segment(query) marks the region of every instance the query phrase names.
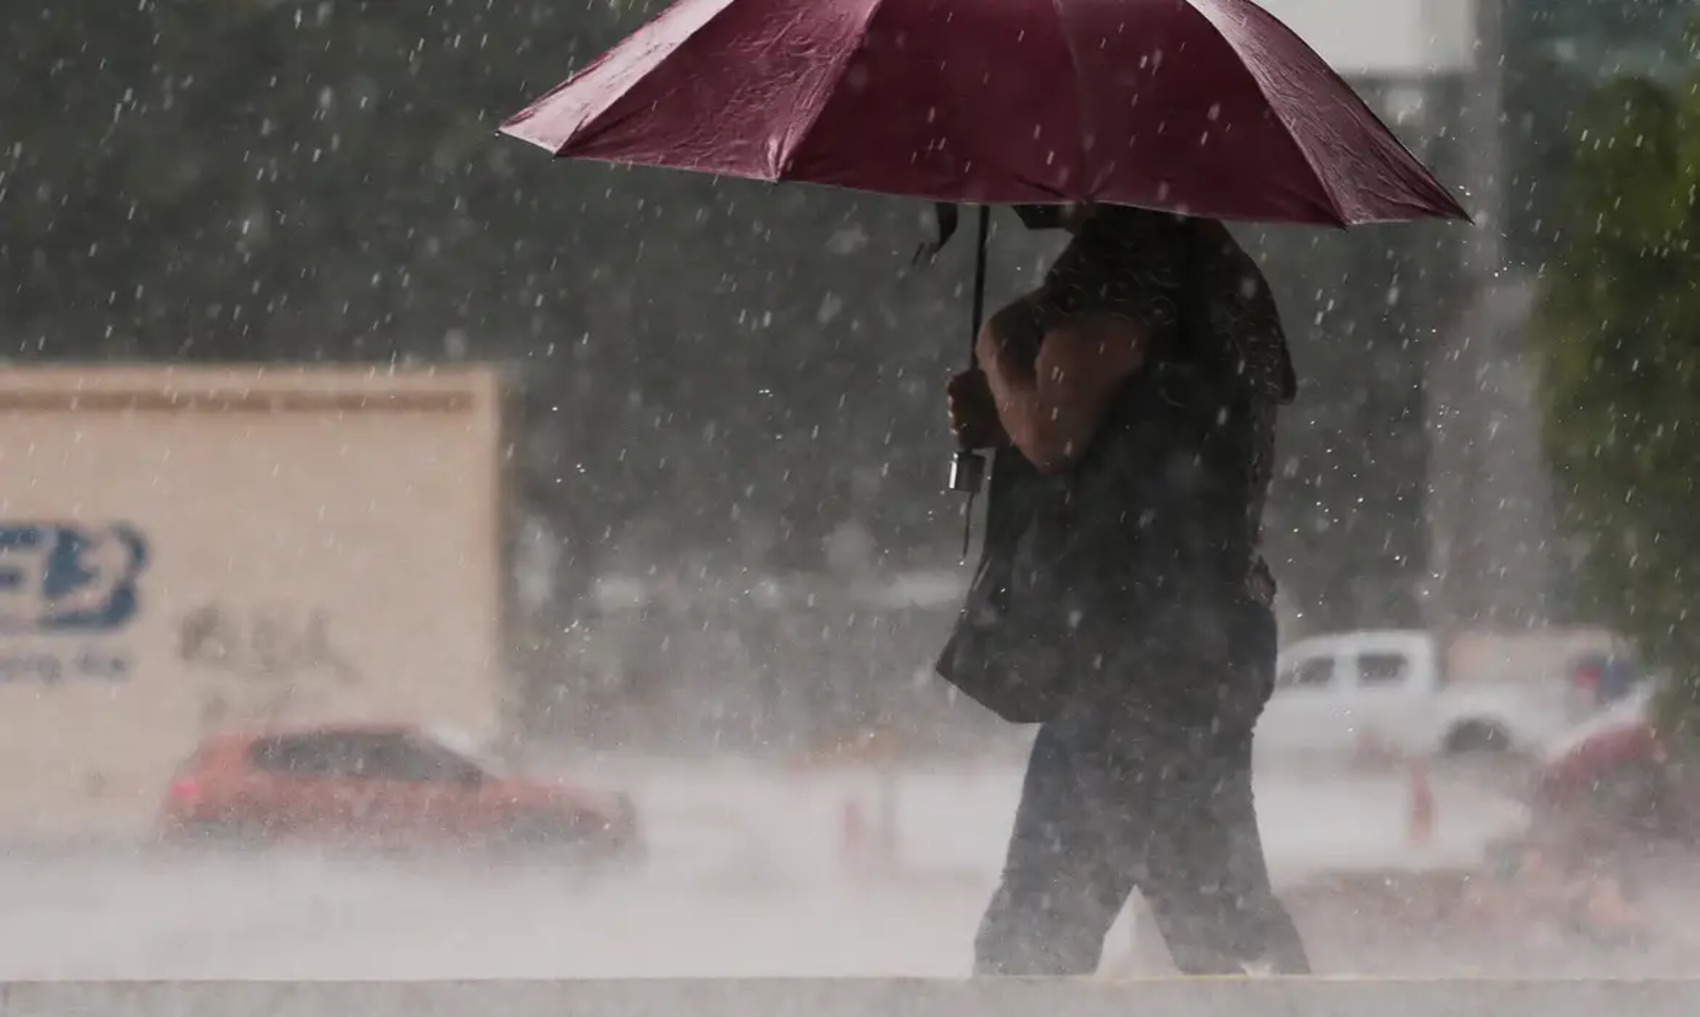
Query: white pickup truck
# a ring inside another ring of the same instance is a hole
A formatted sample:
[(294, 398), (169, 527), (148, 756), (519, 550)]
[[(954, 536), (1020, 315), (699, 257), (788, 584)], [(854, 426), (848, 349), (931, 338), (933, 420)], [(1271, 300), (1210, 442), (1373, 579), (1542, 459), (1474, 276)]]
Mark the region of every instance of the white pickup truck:
[(1587, 715), (1593, 707), (1588, 695), (1573, 682), (1568, 661), (1599, 641), (1599, 634), (1569, 631), (1503, 636), (1471, 633), (1445, 640), (1425, 631), (1377, 630), (1318, 636), (1291, 644), (1279, 655), (1276, 688), (1257, 728), (1257, 750), (1262, 756), (1345, 755), (1371, 748), (1420, 754), (1515, 750), (1531, 752)]

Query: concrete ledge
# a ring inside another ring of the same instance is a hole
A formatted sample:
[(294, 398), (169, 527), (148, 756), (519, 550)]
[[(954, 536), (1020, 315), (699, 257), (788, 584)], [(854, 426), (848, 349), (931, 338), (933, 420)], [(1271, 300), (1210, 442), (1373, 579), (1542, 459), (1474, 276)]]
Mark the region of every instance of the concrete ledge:
[(1045, 980), (954, 981), (789, 979), (785, 980), (472, 981), (460, 982), (0, 982), (0, 1015), (11, 1017), (349, 1017), (816, 1017), (1144, 1017), (1591, 1017), (1606, 1013), (1643, 1017), (1689, 1017), (1700, 1012), (1700, 981), (1436, 981), (1285, 979), (1161, 980), (1119, 983)]

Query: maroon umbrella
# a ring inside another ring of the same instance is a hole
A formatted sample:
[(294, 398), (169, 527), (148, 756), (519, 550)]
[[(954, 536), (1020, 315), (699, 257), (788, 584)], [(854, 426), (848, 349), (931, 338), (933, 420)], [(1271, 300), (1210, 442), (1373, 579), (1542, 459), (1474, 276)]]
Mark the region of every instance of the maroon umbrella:
[(502, 131), (562, 156), (683, 169), (772, 181), (801, 181), (950, 202), (1000, 203), (1111, 202), (1233, 220), (1341, 225), (1426, 218), (1467, 218), (1460, 206), (1317, 54), (1274, 17), (1248, 0), (681, 0), (607, 54), (503, 124)]
[[(614, 49), (503, 124), (501, 131), (561, 156), (681, 169), (770, 181), (802, 181), (981, 207), (970, 341), (978, 334), (983, 306), (990, 204), (1097, 201), (1232, 220), (1338, 225), (1431, 218), (1469, 218), (1460, 206), (1325, 62), (1282, 23), (1249, 0), (680, 0)], [(980, 488), (983, 460), (963, 449), (953, 462), (951, 488), (972, 493)], [(954, 227), (954, 205), (941, 205), (939, 245)]]

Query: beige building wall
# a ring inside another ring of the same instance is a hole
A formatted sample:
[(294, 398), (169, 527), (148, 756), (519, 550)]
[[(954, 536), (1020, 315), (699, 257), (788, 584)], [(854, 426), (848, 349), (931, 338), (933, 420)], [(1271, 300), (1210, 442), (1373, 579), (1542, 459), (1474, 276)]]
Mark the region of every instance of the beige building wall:
[(90, 367), (0, 370), (0, 767), (0, 837), (140, 830), (150, 821), (172, 771), (205, 733), (222, 728), (345, 719), (400, 719), (453, 725), (478, 735), (494, 734), (500, 715), (500, 386), (493, 372), (475, 369), (392, 374), (360, 369), (187, 369)]

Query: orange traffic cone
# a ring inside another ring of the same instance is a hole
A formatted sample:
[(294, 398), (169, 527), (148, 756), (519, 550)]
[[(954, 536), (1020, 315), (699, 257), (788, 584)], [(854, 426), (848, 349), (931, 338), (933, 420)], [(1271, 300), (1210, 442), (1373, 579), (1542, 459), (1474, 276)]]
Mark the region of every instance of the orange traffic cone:
[(1410, 768), (1410, 784), (1408, 830), (1408, 839), (1413, 845), (1425, 846), (1432, 842), (1435, 823), (1435, 802), (1426, 759), (1417, 758), (1412, 761)]

